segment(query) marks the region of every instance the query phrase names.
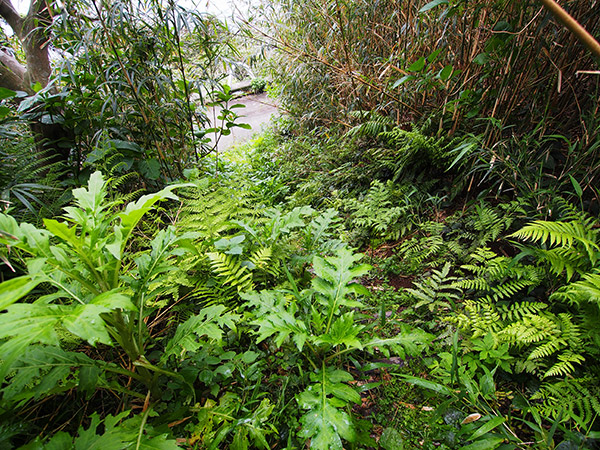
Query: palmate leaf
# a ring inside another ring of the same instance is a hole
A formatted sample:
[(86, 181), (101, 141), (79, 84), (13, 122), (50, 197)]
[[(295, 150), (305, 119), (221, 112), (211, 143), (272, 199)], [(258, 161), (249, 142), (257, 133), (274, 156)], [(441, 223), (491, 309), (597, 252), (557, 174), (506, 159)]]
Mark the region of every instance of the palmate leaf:
[(317, 383), (310, 386), (303, 392), (296, 396), (299, 406), (310, 411), (301, 417), (302, 428), (298, 435), (303, 438), (310, 439), (310, 448), (317, 450), (343, 450), (342, 438), (352, 443), (356, 438), (356, 433), (350, 415), (339, 408), (343, 408), (350, 402), (360, 403), (360, 396), (356, 391), (344, 383), (353, 380), (352, 376), (345, 371), (322, 367), (323, 369), (311, 375), (311, 379)]
[(175, 355), (180, 358), (183, 358), (187, 352), (196, 352), (202, 345), (201, 338), (207, 338), (219, 342), (221, 341), (224, 333), (223, 329), (226, 327), (232, 330), (236, 329), (235, 325), (240, 316), (229, 312), (225, 312), (226, 308), (222, 305), (215, 305), (203, 309), (199, 314), (190, 318), (178, 326), (176, 333), (167, 345), (160, 361), (166, 362), (170, 356)]
[(46, 443), (37, 440), (27, 445), (23, 450), (62, 450), (66, 448), (77, 450), (101, 450), (135, 448), (142, 450), (181, 450), (175, 439), (171, 439), (164, 433), (156, 431), (149, 425), (142, 426), (142, 419), (140, 415), (124, 420), (130, 412), (126, 411), (116, 416), (108, 415), (104, 420), (100, 419), (97, 413), (92, 414), (90, 426), (86, 429), (81, 426), (78, 431), (78, 436), (74, 437), (65, 432), (59, 432)]
[(256, 312), (256, 318), (252, 323), (259, 326), (257, 344), (268, 338), (275, 336), (274, 340), (276, 345), (280, 346), (290, 337), (296, 345), (299, 351), (302, 351), (304, 344), (309, 337), (306, 324), (296, 317), (298, 310), (296, 303), (287, 301), (283, 293), (275, 291), (261, 291), (259, 294), (254, 292), (241, 295), (250, 305), (259, 309)]
[(335, 256), (324, 258), (317, 256), (313, 259), (313, 267), (317, 278), (314, 278), (312, 282), (313, 287), (320, 295), (323, 304), (332, 310), (336, 310), (342, 306), (351, 307), (361, 306), (361, 304), (349, 298), (349, 294), (361, 294), (368, 295), (368, 290), (364, 287), (354, 281), (367, 273), (372, 267), (366, 264), (356, 265), (363, 255), (354, 253), (346, 247), (338, 248)]
[(0, 380), (3, 380), (11, 366), (18, 357), (23, 354), (29, 345), (36, 343), (52, 346), (59, 346), (59, 340), (56, 329), (60, 326), (93, 345), (99, 342), (109, 344), (111, 341), (104, 322), (100, 315), (115, 309), (134, 309), (129, 297), (117, 292), (110, 291), (97, 296), (89, 304), (56, 305), (39, 303), (27, 304), (18, 303), (8, 306), (3, 314), (0, 314), (0, 339), (7, 339), (0, 347), (0, 358), (2, 362), (0, 369)]
[(335, 320), (328, 333), (318, 336), (315, 340), (316, 345), (325, 343), (331, 345), (332, 347), (344, 345), (347, 348), (360, 349), (364, 348), (358, 336), (364, 327), (364, 326), (354, 323), (354, 312), (348, 312)]

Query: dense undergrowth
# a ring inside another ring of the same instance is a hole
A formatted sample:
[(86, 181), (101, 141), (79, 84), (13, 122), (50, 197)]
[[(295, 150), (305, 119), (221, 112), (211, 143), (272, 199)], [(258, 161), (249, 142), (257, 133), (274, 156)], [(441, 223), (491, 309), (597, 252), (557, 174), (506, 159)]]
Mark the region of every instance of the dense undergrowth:
[[(600, 438), (600, 223), (598, 218), (599, 80), (592, 77), (595, 61), (534, 2), (398, 1), (340, 2), (281, 2), (265, 5), (255, 20), (231, 29), (212, 16), (192, 13), (172, 3), (113, 1), (99, 8), (92, 2), (57, 10), (51, 24), (55, 46), (67, 53), (48, 86), (37, 86), (29, 93), (0, 88), (0, 207), (0, 448), (152, 449), (596, 449)], [(279, 95), (285, 115), (250, 143), (220, 153), (216, 142), (239, 124), (239, 110), (222, 68), (243, 65), (234, 44), (244, 34), (258, 41), (283, 51), (262, 62), (261, 73), (273, 80), (266, 90)], [(596, 35), (598, 10), (589, 0), (577, 0), (574, 15)], [(66, 134), (40, 148), (33, 124), (60, 124)], [(63, 162), (46, 153), (53, 145), (68, 157)]]
[[(0, 216), (5, 258), (19, 275), (0, 285), (3, 376), (3, 445), (19, 445), (39, 434), (26, 448), (91, 448), (102, 445), (111, 448), (301, 448), (308, 443), (315, 448), (555, 448), (594, 448), (595, 424), (599, 410), (597, 379), (598, 251), (597, 220), (557, 198), (554, 222), (541, 220), (543, 214), (523, 200), (450, 202), (428, 183), (374, 180), (367, 189), (345, 192), (334, 176), (300, 178), (272, 157), (292, 144), (269, 132), (236, 153), (207, 164), (208, 176), (190, 170), (185, 182), (128, 203), (109, 199), (109, 185), (98, 171), (85, 187), (72, 191), (75, 202), (58, 220), (45, 219), (43, 229), (17, 222), (8, 215)], [(346, 169), (349, 176), (365, 173), (361, 167)], [(318, 140), (304, 140), (297, 145), (322, 145)], [(341, 158), (352, 151), (351, 143), (340, 151)], [(276, 202), (285, 195), (292, 200), (285, 206)]]

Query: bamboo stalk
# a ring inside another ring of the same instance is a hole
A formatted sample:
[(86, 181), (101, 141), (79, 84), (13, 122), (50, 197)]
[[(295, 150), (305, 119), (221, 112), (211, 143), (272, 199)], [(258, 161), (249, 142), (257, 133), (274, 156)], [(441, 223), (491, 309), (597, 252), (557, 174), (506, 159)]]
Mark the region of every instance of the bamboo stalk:
[(596, 56), (600, 58), (600, 43), (580, 24), (554, 0), (540, 0), (544, 6), (548, 9), (555, 18), (575, 35), (582, 43), (585, 46)]

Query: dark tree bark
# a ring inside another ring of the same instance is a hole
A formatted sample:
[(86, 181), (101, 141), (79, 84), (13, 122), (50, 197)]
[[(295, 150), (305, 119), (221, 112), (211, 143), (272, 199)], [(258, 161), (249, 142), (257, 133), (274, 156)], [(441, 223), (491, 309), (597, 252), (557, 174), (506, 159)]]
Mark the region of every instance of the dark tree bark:
[[(20, 15), (9, 0), (0, 0), (0, 15), (11, 28), (21, 43), (26, 59), (25, 65), (21, 64), (7, 49), (0, 49), (0, 86), (13, 90), (25, 91), (30, 94), (35, 94), (32, 87), (38, 83), (43, 87), (47, 87), (51, 74), (51, 69), (49, 53), (51, 14), (49, 1), (43, 0), (32, 0), (29, 11), (24, 18)], [(38, 149), (47, 156), (51, 156), (51, 161), (68, 161), (69, 149), (61, 148), (57, 144), (59, 140), (71, 137), (71, 133), (59, 124), (47, 124), (38, 120), (31, 123), (31, 127)]]

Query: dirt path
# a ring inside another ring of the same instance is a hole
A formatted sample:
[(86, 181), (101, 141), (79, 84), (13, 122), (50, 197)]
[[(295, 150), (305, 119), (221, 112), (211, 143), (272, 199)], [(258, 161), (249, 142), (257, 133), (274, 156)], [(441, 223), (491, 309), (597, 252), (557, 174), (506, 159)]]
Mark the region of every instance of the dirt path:
[(273, 100), (264, 93), (262, 94), (245, 96), (234, 101), (233, 104), (242, 104), (246, 107), (233, 110), (241, 117), (238, 121), (240, 123), (247, 123), (253, 128), (249, 130), (237, 127), (234, 127), (231, 134), (227, 136), (222, 136), (218, 144), (218, 150), (223, 151), (236, 144), (245, 142), (251, 139), (254, 134), (259, 132), (266, 126), (273, 116), (278, 116), (278, 110), (276, 105)]

